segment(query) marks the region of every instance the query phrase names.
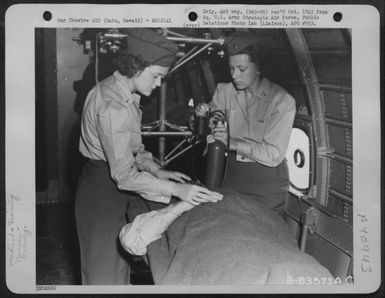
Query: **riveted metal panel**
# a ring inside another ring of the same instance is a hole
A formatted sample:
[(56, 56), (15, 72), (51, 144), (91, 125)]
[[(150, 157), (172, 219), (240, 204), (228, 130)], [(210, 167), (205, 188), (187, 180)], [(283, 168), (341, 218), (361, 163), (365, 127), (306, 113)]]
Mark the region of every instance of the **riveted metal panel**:
[(335, 160), (331, 160), (330, 163), (330, 187), (335, 190), (341, 193), (350, 196), (354, 195), (353, 194), (353, 167), (344, 163)]
[(340, 195), (336, 192), (331, 190), (329, 190), (328, 202), (327, 206), (329, 210), (330, 210), (336, 215), (349, 221), (350, 224), (352, 224), (353, 211), (352, 200), (351, 198), (345, 197)]
[(351, 93), (345, 92), (341, 92), (330, 90), (321, 90), (324, 99), (325, 111), (325, 117), (349, 122), (352, 122), (352, 97)]
[(352, 146), (352, 129), (347, 127), (340, 127), (332, 125), (328, 125), (328, 130), (330, 146), (332, 148), (333, 152), (341, 155), (345, 157), (351, 158), (353, 157)]
[(351, 222), (345, 218), (340, 216), (325, 206), (320, 205), (313, 200), (305, 199), (298, 200), (298, 198), (290, 194), (285, 207), (285, 213), (300, 224), (302, 214), (312, 206), (320, 210), (320, 213), (315, 232), (326, 241), (330, 242), (334, 246), (343, 251), (344, 253), (352, 255), (353, 253), (353, 244), (352, 239), (353, 235), (352, 231), (353, 227)]

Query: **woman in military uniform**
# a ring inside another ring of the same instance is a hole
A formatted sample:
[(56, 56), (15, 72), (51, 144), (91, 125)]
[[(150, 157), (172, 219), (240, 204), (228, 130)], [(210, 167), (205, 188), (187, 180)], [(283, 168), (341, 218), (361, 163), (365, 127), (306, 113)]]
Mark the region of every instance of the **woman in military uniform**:
[(100, 82), (89, 92), (83, 109), (79, 150), (88, 160), (78, 184), (75, 205), (75, 209), (81, 256), (82, 284), (129, 284), (130, 268), (125, 255), (119, 244), (118, 237), (119, 231), (127, 222), (125, 212), (130, 198), (138, 195), (147, 200), (168, 204), (172, 195), (192, 205), (220, 200), (222, 196), (203, 187), (184, 183), (189, 177), (181, 173), (164, 170), (153, 159), (152, 154), (146, 151), (142, 143), (140, 126), (141, 122), (140, 95), (149, 96), (156, 87), (160, 86), (161, 80), (167, 73), (170, 66), (174, 61), (178, 46), (150, 29), (131, 28), (122, 30), (127, 36), (127, 46), (114, 61), (115, 71), (111, 76)]
[(197, 107), (196, 111), (198, 115), (204, 115), (209, 110), (221, 110), (228, 116), (228, 128), (219, 122), (215, 129), (214, 137), (230, 147), (226, 175), (222, 183), (222, 188), (228, 188), (243, 194), (253, 196), (267, 207), (277, 211), (281, 211), (289, 186), (288, 168), (284, 159), (288, 145), (296, 110), (295, 101), (291, 95), (281, 87), (262, 76), (263, 49), (256, 36), (246, 32), (236, 32), (225, 39), (226, 50), (229, 60), (229, 66), (233, 82), (218, 84), (210, 104), (203, 104)]

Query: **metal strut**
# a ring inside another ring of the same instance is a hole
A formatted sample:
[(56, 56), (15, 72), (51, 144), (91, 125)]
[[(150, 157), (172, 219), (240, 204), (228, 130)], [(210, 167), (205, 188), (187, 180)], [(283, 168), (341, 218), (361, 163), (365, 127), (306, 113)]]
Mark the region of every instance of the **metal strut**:
[(314, 207), (311, 207), (308, 209), (302, 214), (301, 219), (302, 226), (300, 244), (300, 249), (301, 251), (305, 251), (306, 243), (308, 234), (310, 233), (311, 234), (315, 232), (317, 227), (318, 219), (319, 219), (320, 211)]

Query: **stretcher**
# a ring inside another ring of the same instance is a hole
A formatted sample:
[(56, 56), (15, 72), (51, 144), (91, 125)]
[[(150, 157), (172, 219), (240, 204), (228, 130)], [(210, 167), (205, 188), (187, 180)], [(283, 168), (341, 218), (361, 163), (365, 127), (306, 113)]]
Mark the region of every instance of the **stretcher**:
[[(147, 256), (155, 284), (162, 285), (228, 285), (251, 284), (289, 284), (310, 278), (312, 282), (332, 279), (330, 272), (309, 255), (299, 250), (297, 242), (286, 222), (277, 214), (263, 207), (256, 198), (226, 191), (223, 200), (216, 203), (208, 203), (200, 205), (183, 214), (174, 221), (162, 235), (162, 237), (147, 246)], [(130, 202), (130, 207), (128, 213), (129, 218), (133, 219), (137, 214), (166, 207), (163, 205), (142, 200), (138, 198)]]

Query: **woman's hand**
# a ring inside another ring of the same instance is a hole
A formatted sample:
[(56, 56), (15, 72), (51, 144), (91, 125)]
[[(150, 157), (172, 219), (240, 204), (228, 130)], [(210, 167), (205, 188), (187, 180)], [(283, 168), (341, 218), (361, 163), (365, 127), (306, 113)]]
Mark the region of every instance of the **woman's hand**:
[(201, 117), (202, 117), (206, 116), (209, 111), (209, 105), (205, 103), (201, 103), (196, 106), (195, 111), (196, 116)]
[(183, 173), (165, 170), (160, 168), (153, 173), (158, 179), (167, 180), (172, 180), (177, 182), (184, 183), (187, 181), (191, 180), (191, 178)]
[[(214, 133), (208, 136), (208, 143), (210, 143), (215, 139), (220, 141), (226, 145), (227, 148), (228, 142), (228, 132), (227, 128), (222, 122), (218, 122), (216, 127), (214, 129)], [(236, 138), (230, 137), (229, 144), (230, 148), (228, 149), (232, 151), (237, 151), (237, 145), (240, 140)]]
[(196, 206), (202, 203), (211, 202), (217, 202), (218, 200), (222, 200), (223, 196), (222, 194), (208, 190), (208, 189), (197, 185), (185, 184), (174, 184), (173, 195), (177, 196), (182, 200)]

